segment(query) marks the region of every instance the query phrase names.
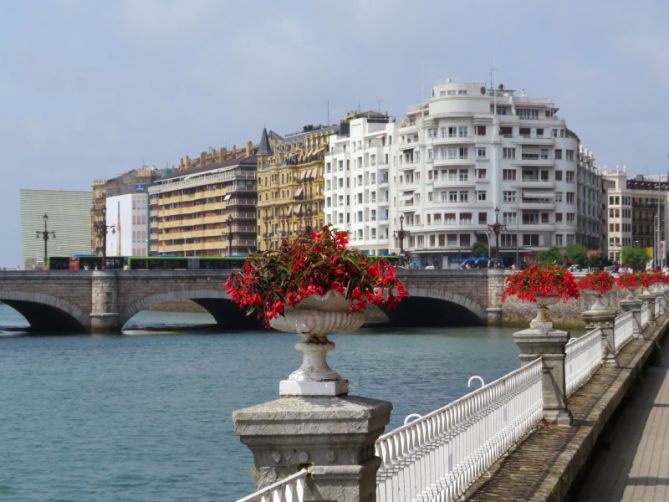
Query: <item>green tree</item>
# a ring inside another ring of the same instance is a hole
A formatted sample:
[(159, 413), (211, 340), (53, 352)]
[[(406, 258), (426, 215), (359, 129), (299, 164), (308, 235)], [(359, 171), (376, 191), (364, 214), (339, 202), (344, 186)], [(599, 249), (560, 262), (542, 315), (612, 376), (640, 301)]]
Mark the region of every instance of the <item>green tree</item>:
[(488, 257), (488, 246), (482, 242), (481, 241), (477, 241), (472, 245), (471, 252), (473, 257)]
[(588, 248), (580, 244), (572, 243), (567, 246), (565, 254), (568, 259), (573, 263), (581, 267), (586, 267), (588, 264)]
[(636, 271), (645, 269), (648, 258), (647, 254), (643, 248), (633, 247), (623, 247), (621, 254), (621, 259), (624, 266), (633, 268)]
[(553, 246), (548, 249), (539, 252), (537, 258), (540, 263), (561, 264), (563, 260), (563, 256), (561, 250), (557, 246)]

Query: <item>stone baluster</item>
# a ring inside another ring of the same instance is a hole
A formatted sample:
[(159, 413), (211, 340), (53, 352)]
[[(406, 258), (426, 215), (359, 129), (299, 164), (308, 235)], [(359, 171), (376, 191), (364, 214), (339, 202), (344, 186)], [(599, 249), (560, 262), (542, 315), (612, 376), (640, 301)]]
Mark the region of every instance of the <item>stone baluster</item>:
[(643, 331), (641, 327), (641, 311), (642, 301), (638, 298), (630, 291), (627, 297), (620, 302), (622, 310), (626, 312), (631, 311), (633, 314), (634, 323), (633, 326), (633, 338), (639, 338), (643, 336)]
[(656, 296), (648, 290), (646, 289), (640, 297), (641, 301), (647, 304), (649, 310), (648, 314), (649, 324), (655, 322), (655, 304)]
[(586, 329), (589, 330), (600, 328), (602, 332), (602, 362), (606, 365), (617, 366), (618, 364), (616, 357), (614, 334), (614, 330), (616, 311), (606, 308), (584, 311), (582, 316), (586, 324)]

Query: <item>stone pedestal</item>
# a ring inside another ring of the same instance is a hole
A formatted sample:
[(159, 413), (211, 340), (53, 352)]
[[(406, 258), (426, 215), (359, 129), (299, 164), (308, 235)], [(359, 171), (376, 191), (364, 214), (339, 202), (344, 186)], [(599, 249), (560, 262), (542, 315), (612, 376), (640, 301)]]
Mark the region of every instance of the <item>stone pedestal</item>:
[(520, 357), (521, 365), (525, 365), (533, 361), (538, 357), (542, 357), (543, 367), (543, 380), (542, 384), (543, 392), (544, 419), (550, 423), (565, 426), (570, 426), (573, 420), (571, 413), (567, 407), (565, 371), (565, 346), (569, 339), (569, 332), (560, 330), (539, 328), (531, 328), (514, 333), (514, 339), (520, 350)]
[(286, 397), (233, 412), (234, 432), (240, 436), (240, 440), (252, 450), (254, 458), (253, 476), (259, 489), (309, 466), (311, 475), (307, 481), (306, 500), (349, 501), (375, 501), (376, 474), (381, 462), (374, 452), (375, 442), (389, 421), (392, 405), (388, 402), (353, 396), (334, 397)]
[(94, 271), (92, 275), (91, 290), (91, 332), (96, 333), (117, 331), (121, 328), (118, 310), (118, 296), (117, 277), (115, 272), (111, 271)]
[(666, 310), (665, 306), (666, 306), (664, 294), (659, 288), (656, 288), (652, 293), (655, 297), (655, 305), (658, 306), (659, 304), (659, 315), (663, 315), (664, 314)]
[(608, 309), (600, 309), (598, 310), (590, 310), (583, 312), (582, 316), (586, 324), (586, 329), (589, 330), (600, 328), (602, 332), (602, 364), (616, 366), (618, 365), (615, 355), (614, 329), (616, 312)]
[(502, 321), (502, 315), (503, 311), (501, 307), (491, 307), (486, 309), (486, 321), (487, 325), (495, 326), (496, 325), (500, 325)]
[(501, 303), (500, 295), (504, 292), (505, 284), (505, 273), (503, 269), (487, 269), (488, 287), (488, 302), (489, 308), (486, 309), (486, 320), (488, 325), (497, 325), (501, 324), (503, 316), (502, 301)]
[(648, 314), (649, 323), (655, 322), (655, 295), (647, 290), (640, 296), (641, 301), (647, 304), (649, 309)]
[(632, 312), (634, 317), (633, 332), (633, 337), (638, 338), (642, 337), (643, 331), (641, 328), (641, 307), (642, 303), (641, 300), (631, 294), (624, 299), (620, 302), (621, 307), (624, 312)]

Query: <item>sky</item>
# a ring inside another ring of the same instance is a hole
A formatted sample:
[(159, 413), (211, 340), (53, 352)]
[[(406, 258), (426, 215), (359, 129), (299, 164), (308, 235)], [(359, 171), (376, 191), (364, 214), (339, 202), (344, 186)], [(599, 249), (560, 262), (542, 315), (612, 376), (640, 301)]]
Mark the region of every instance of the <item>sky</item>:
[(0, 0), (0, 229), (0, 265), (13, 268), (21, 262), (19, 189), (89, 190), (94, 179), (109, 178), (146, 164), (164, 167), (208, 149), (259, 140), (263, 125), (282, 134), (299, 130), (306, 125), (337, 121), (352, 109), (380, 109), (398, 118), (429, 96), (431, 86), (444, 80), (489, 82), (491, 68), (495, 68), (495, 82), (535, 97), (550, 97), (560, 109), (559, 114), (603, 167), (625, 166), (632, 175), (669, 172), (669, 1), (532, 1), (371, 0), (265, 1), (189, 0)]

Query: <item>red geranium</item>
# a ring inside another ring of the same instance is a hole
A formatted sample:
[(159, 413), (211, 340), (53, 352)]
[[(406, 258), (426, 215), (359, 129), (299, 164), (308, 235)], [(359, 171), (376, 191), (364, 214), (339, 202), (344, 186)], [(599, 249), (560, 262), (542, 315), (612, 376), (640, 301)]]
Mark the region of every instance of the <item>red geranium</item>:
[(348, 249), (348, 233), (325, 226), (318, 232), (310, 231), (292, 241), (284, 240), (278, 249), (257, 253), (244, 263), (241, 271), (231, 275), (225, 284), (232, 301), (246, 310), (248, 315), (255, 313), (267, 326), (270, 320), (284, 313), (286, 307), (293, 307), (306, 297), (313, 295), (322, 295), (331, 290), (344, 295), (351, 301), (350, 312), (362, 311), (369, 303), (386, 304), (392, 308), (408, 294), (402, 283), (396, 276), (395, 267), (385, 259), (367, 256), (356, 250)]
[(540, 265), (532, 264), (524, 270), (514, 274), (506, 280), (506, 287), (501, 297), (504, 302), (508, 296), (515, 296), (524, 301), (536, 302), (538, 296), (556, 296), (565, 301), (571, 298), (578, 298), (580, 294), (578, 286), (572, 273), (565, 269), (556, 265)]
[(629, 290), (637, 289), (639, 286), (639, 279), (637, 274), (631, 273), (626, 273), (619, 275), (616, 279), (616, 283), (618, 287)]
[(604, 294), (612, 289), (616, 282), (614, 278), (606, 271), (604, 271), (594, 274), (588, 272), (578, 283), (578, 287), (581, 289), (591, 290), (600, 294)]

